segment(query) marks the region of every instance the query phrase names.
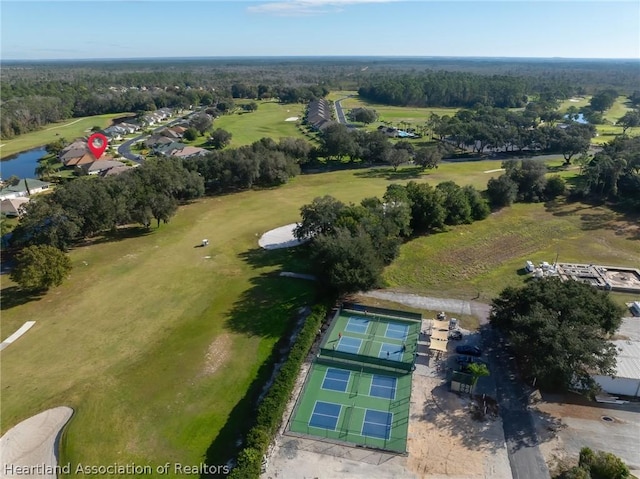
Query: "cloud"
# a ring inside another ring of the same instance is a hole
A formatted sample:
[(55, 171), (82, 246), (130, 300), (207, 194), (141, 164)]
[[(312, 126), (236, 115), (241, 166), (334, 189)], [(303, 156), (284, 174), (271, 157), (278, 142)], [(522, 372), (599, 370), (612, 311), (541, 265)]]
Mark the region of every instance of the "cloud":
[(302, 16), (323, 14), (342, 11), (345, 6), (357, 4), (386, 3), (396, 2), (400, 0), (283, 0), (279, 1), (271, 1), (258, 5), (250, 6), (247, 10), (252, 13), (269, 14), (279, 16)]

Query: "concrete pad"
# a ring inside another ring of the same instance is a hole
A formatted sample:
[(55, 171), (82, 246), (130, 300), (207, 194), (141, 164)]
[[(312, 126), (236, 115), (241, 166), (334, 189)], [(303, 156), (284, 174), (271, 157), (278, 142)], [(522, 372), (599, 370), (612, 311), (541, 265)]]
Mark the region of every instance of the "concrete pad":
[(57, 448), (62, 429), (73, 414), (73, 409), (63, 406), (47, 410), (23, 421), (8, 431), (5, 435), (0, 438), (0, 478), (7, 478), (18, 477), (22, 478), (55, 479), (57, 475)]
[(297, 240), (294, 236), (293, 231), (297, 227), (297, 223), (293, 223), (269, 231), (263, 234), (259, 240), (259, 246), (268, 250), (286, 248), (297, 246), (305, 242)]
[(37, 321), (27, 321), (14, 333), (0, 343), (0, 352), (7, 347), (28, 331)]

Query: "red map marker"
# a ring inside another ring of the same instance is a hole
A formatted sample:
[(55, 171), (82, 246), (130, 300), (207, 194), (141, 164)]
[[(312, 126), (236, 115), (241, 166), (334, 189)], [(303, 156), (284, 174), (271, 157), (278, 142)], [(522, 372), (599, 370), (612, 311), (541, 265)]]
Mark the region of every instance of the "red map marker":
[(88, 139), (88, 147), (91, 152), (97, 160), (102, 156), (108, 145), (108, 142), (106, 136), (100, 133), (93, 133)]

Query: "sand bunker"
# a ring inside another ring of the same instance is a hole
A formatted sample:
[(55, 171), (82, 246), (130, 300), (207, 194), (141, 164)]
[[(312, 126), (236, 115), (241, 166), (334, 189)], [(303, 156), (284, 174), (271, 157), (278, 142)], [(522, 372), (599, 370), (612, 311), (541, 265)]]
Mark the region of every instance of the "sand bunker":
[(297, 223), (293, 223), (269, 231), (263, 234), (259, 240), (259, 246), (268, 250), (292, 247), (297, 246), (305, 242), (297, 240), (294, 236), (293, 231), (297, 225)]
[(292, 117), (290, 117), (284, 120), (287, 122), (291, 122), (296, 121), (300, 118), (296, 116)]
[[(70, 408), (63, 406), (44, 411), (23, 421), (8, 431), (0, 440), (0, 465), (2, 472), (2, 477), (34, 477), (55, 479), (57, 475), (54, 468), (57, 464), (57, 445), (61, 430), (71, 417), (74, 411)], [(27, 467), (33, 468), (27, 470), (45, 472), (27, 475), (23, 473)]]

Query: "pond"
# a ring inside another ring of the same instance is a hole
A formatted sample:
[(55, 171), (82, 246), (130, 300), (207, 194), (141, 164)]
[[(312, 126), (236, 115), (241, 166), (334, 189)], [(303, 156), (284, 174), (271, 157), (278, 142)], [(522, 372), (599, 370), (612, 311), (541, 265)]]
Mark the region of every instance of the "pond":
[(2, 160), (0, 164), (0, 177), (5, 180), (14, 175), (23, 178), (36, 178), (35, 171), (38, 165), (38, 161), (47, 154), (45, 147), (39, 148), (20, 153)]
[[(573, 120), (573, 121), (580, 124), (587, 124), (589, 123), (582, 113), (578, 113), (576, 118), (575, 116)], [(565, 115), (564, 118), (567, 119), (569, 118), (569, 115)]]

